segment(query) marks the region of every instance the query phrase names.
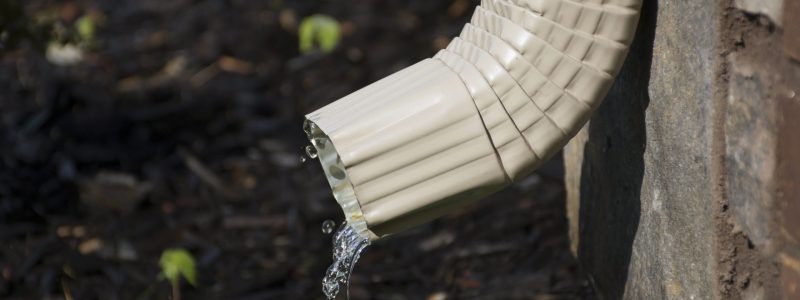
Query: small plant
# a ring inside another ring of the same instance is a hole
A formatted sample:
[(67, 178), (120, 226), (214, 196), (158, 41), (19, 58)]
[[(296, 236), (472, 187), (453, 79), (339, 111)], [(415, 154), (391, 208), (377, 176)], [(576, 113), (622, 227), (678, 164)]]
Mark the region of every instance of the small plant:
[(159, 263), (162, 271), (159, 275), (159, 278), (165, 278), (170, 281), (172, 288), (173, 300), (181, 300), (180, 287), (180, 280), (182, 276), (187, 282), (193, 286), (197, 286), (197, 277), (195, 261), (191, 253), (184, 249), (167, 249), (162, 254)]
[(76, 20), (72, 25), (66, 24), (59, 21), (53, 21), (46, 16), (41, 18), (40, 22), (49, 24), (52, 28), (51, 38), (47, 45), (46, 54), (47, 59), (52, 63), (63, 66), (69, 66), (77, 64), (83, 60), (85, 53), (93, 49), (97, 45), (95, 37), (97, 26), (97, 19), (101, 19), (98, 13), (90, 13), (84, 15)]
[(312, 51), (315, 43), (323, 53), (331, 53), (336, 47), (340, 39), (341, 31), (339, 22), (330, 16), (317, 14), (304, 18), (300, 24), (298, 29), (299, 41), (299, 51), (304, 54)]
[(84, 15), (77, 20), (75, 24), (75, 30), (77, 31), (79, 39), (85, 42), (90, 42), (94, 39), (96, 28), (95, 22), (90, 15)]

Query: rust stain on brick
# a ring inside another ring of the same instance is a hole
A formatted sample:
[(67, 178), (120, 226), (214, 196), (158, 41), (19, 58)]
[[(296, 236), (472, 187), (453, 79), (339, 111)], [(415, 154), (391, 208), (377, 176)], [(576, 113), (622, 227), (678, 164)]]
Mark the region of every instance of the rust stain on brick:
[(800, 1), (794, 0), (784, 0), (784, 32), (783, 34), (784, 50), (786, 54), (796, 60), (800, 61), (800, 17)]

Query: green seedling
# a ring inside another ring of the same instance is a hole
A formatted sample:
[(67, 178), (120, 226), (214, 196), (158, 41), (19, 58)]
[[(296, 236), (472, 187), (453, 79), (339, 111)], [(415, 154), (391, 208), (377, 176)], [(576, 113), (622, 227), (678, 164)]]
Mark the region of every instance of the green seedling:
[[(96, 45), (95, 40), (97, 25), (95, 21), (91, 15), (87, 14), (76, 20), (74, 24), (70, 27), (58, 22), (52, 22), (52, 30), (51, 39), (46, 48), (46, 57), (52, 63), (63, 66), (69, 66), (77, 64), (81, 62), (87, 52)], [(47, 19), (42, 18), (43, 22), (47, 22)]]
[(88, 42), (93, 40), (95, 35), (95, 29), (96, 31), (95, 23), (91, 16), (87, 15), (84, 15), (76, 21), (75, 26), (78, 34), (81, 40)]
[(333, 51), (338, 44), (341, 37), (341, 31), (339, 22), (330, 16), (317, 14), (304, 18), (300, 24), (298, 29), (299, 41), (299, 51), (304, 54), (309, 52), (314, 49), (315, 43), (323, 53), (329, 53)]
[(197, 286), (197, 277), (195, 261), (191, 253), (184, 249), (167, 249), (162, 254), (159, 263), (162, 271), (159, 275), (159, 278), (165, 278), (170, 281), (172, 288), (173, 300), (181, 300), (180, 287), (181, 276), (192, 286)]

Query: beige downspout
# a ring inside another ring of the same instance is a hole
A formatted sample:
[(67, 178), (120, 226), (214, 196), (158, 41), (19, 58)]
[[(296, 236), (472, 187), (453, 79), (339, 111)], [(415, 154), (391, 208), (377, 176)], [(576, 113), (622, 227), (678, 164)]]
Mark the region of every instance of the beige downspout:
[(484, 0), (459, 36), (431, 59), (427, 59), (387, 77), (307, 115), (306, 131), (317, 150), (335, 197), (352, 227), (373, 240), (425, 222), (494, 192), (527, 175), (562, 148), (586, 122), (604, 97), (623, 61), (636, 28), (641, 0)]

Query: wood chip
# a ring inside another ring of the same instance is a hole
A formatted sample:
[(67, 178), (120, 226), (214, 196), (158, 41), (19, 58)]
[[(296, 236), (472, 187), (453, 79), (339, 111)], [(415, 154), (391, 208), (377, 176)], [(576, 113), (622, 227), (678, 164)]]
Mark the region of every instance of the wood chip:
[(446, 300), (447, 298), (447, 294), (444, 292), (436, 292), (431, 294), (425, 299), (428, 300)]
[(248, 75), (252, 73), (254, 69), (253, 65), (249, 62), (244, 60), (228, 56), (222, 56), (217, 62), (221, 70), (232, 73), (243, 75)]
[(71, 233), (73, 237), (80, 238), (84, 237), (86, 234), (86, 230), (84, 226), (76, 226), (72, 228)]
[(103, 241), (98, 238), (92, 238), (81, 243), (78, 247), (79, 253), (86, 255), (94, 253), (100, 250), (103, 246)]
[(66, 238), (71, 236), (71, 227), (69, 226), (63, 225), (57, 227), (56, 232), (57, 236), (61, 238)]

